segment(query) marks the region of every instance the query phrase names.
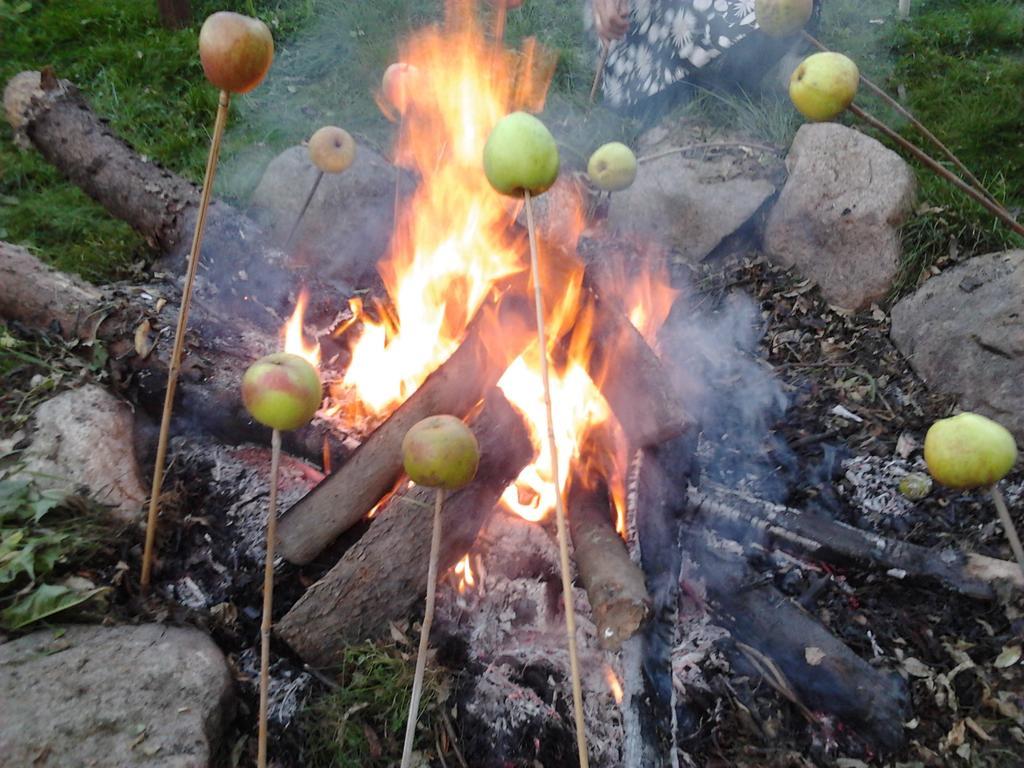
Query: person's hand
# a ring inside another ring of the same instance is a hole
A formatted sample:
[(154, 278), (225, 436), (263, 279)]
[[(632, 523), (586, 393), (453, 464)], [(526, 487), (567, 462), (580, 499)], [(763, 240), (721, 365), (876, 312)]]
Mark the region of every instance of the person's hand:
[(625, 36), (629, 27), (629, 7), (628, 0), (591, 0), (596, 29), (599, 36), (603, 41), (608, 42), (619, 39)]

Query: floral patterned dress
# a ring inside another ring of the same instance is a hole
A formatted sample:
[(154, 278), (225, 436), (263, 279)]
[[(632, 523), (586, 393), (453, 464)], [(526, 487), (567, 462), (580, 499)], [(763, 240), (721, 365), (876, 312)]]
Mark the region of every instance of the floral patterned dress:
[[(754, 10), (755, 0), (631, 0), (630, 27), (625, 38), (614, 42), (608, 55), (603, 76), (603, 89), (605, 100), (614, 107), (629, 107), (678, 83), (689, 79), (757, 29)], [(587, 22), (591, 28), (593, 23), (591, 6), (587, 1)], [(816, 13), (819, 0), (815, 0)]]

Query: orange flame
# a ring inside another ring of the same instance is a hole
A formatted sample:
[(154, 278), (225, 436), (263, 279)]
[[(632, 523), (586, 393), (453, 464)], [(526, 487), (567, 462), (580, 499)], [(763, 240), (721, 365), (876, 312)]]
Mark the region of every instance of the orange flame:
[(464, 594), (467, 590), (471, 590), (475, 587), (476, 583), (470, 560), (470, 555), (467, 553), (454, 567), (453, 571), (455, 575), (459, 577), (457, 588), (460, 594)]
[(611, 692), (617, 704), (621, 705), (623, 699), (624, 693), (622, 685), (615, 670), (609, 665), (605, 663), (604, 668), (605, 678)]
[[(512, 110), (542, 110), (555, 59), (532, 40), (517, 53), (486, 37), (476, 19), (474, 0), (447, 0), (447, 23), (420, 30), (401, 46), (402, 71), (415, 73), (415, 88), (405, 89), (394, 155), (403, 167), (411, 168), (419, 180), (415, 193), (399, 208), (389, 254), (378, 269), (388, 296), (385, 301), (350, 304), (352, 317), (343, 330), (352, 338), (351, 361), (341, 381), (332, 388), (335, 412), (348, 424), (379, 423), (397, 408), (460, 345), (469, 323), (496, 285), (530, 268), (526, 234), (515, 225), (522, 203), (495, 193), (482, 171), (483, 146), (495, 124)], [(584, 433), (597, 426), (613, 437), (608, 452), (625, 456), (626, 445), (607, 403), (588, 371), (592, 342), (593, 311), (583, 284), (584, 266), (575, 249), (585, 224), (584, 203), (574, 185), (558, 185), (544, 196), (552, 214), (540, 231), (542, 279), (549, 348), (541, 351), (535, 344), (508, 368), (498, 385), (530, 425), (538, 455), (503, 496), (504, 504), (529, 520), (541, 520), (554, 508), (555, 494), (563, 492)], [(648, 339), (653, 339), (672, 302), (665, 277), (644, 273), (615, 281), (605, 292)], [(541, 353), (551, 359), (551, 388), (562, 488), (553, 488), (543, 391), (539, 370)], [(608, 478), (624, 530), (621, 482)], [(461, 577), (471, 586), (472, 573), (465, 559)]]
[(320, 361), (320, 343), (307, 344), (304, 337), (303, 322), (308, 301), (308, 294), (304, 289), (300, 294), (293, 313), (283, 328), (284, 344), (284, 351), (304, 358), (315, 367), (319, 367)]

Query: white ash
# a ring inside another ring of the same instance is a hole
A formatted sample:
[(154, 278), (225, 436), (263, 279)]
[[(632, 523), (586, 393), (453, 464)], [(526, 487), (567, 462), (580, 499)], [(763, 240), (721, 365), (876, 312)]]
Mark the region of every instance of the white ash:
[(923, 459), (919, 457), (912, 459), (895, 456), (887, 458), (866, 455), (852, 458), (842, 462), (849, 488), (840, 485), (839, 492), (849, 497), (850, 503), (860, 511), (862, 516), (873, 522), (886, 518), (903, 517), (914, 509), (917, 502), (903, 495), (899, 489), (899, 482), (911, 473), (926, 473), (927, 469)]
[[(298, 669), (283, 658), (271, 662), (268, 673), (268, 720), (284, 728), (289, 726), (303, 707), (311, 690), (314, 679), (309, 673)], [(244, 650), (235, 660), (237, 676), (243, 684), (258, 693), (259, 687), (260, 646), (253, 646)]]
[[(557, 543), (550, 529), (499, 510), (477, 540), (473, 559), (483, 565), (475, 575), (476, 586), (459, 594), (459, 578), (452, 573), (439, 587), (437, 613), (438, 630), (466, 641), (472, 659), (487, 669), (466, 708), (485, 715), (497, 733), (510, 732), (518, 725), (535, 721), (540, 713), (559, 719), (557, 711), (572, 713), (572, 697)], [(606, 677), (610, 669), (621, 683), (621, 669), (617, 656), (600, 650), (585, 591), (573, 589), (576, 618), (576, 637), (591, 758), (594, 766), (620, 766), (622, 735), (621, 715)], [(513, 681), (527, 666), (549, 670), (553, 700), (541, 701), (535, 691)], [(565, 729), (572, 731), (571, 713)]]
[(712, 623), (709, 612), (705, 610), (707, 596), (704, 582), (696, 576), (696, 567), (687, 553), (683, 552), (680, 573), (680, 588), (679, 608), (676, 632), (676, 642), (672, 650), (673, 687), (677, 695), (685, 697), (687, 688), (711, 691), (706, 679), (706, 672), (712, 670), (728, 670), (728, 663), (718, 649), (718, 643), (729, 636), (726, 630)]

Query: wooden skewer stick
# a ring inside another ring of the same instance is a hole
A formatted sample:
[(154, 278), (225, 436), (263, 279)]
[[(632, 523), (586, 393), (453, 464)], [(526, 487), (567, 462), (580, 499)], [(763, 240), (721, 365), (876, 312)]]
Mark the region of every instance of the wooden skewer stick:
[(420, 635), (416, 666), (405, 735), (401, 768), (409, 768), (411, 762), (415, 731), (423, 685), (430, 632), (434, 615), (439, 553), (440, 549), (442, 520), (441, 515), (444, 498), (444, 489), (438, 488), (436, 492), (429, 561), (425, 613)]
[[(873, 81), (861, 74), (859, 79), (865, 86), (914, 126), (916, 130), (943, 152), (946, 156), (976, 189), (992, 202), (998, 204), (996, 199), (952, 151), (907, 109)], [(801, 33), (805, 39), (821, 51), (830, 51), (827, 47), (805, 30)]]
[(1024, 226), (1018, 223), (1006, 209), (988, 199), (979, 191), (962, 180), (912, 143), (878, 119), (866, 112), (855, 104), (851, 104), (847, 109), (853, 114), (885, 135), (915, 157), (923, 164), (973, 199), (1003, 222), (1017, 234), (1024, 235)]
[(610, 44), (608, 40), (602, 39), (602, 52), (598, 63), (589, 97), (589, 103), (594, 104), (597, 92), (600, 86), (603, 74), (611, 48)]
[(560, 555), (562, 584), (572, 683), (575, 722), (580, 768), (589, 768), (589, 763), (576, 639), (576, 630), (570, 569), (567, 526), (560, 479), (557, 447), (555, 438), (545, 330), (537, 242), (530, 192), (525, 190), (525, 200), (536, 311), (536, 319), (542, 379), (544, 391), (549, 449), (551, 456), (552, 481), (555, 488), (555, 498), (557, 533)]
[(199, 259), (201, 246), (223, 134), (229, 111), (230, 93), (222, 89), (219, 96), (218, 107), (204, 179), (193, 239), (190, 250), (188, 267), (184, 284), (174, 345), (169, 363), (167, 385), (150, 496), (140, 584), (143, 593), (148, 592), (151, 578), (159, 503), (165, 467), (174, 397), (181, 364), (188, 316)]
[(284, 251), (288, 251), (298, 230), (302, 220), (321, 182), (324, 175), (324, 171), (320, 170), (317, 175), (313, 185), (303, 204), (285, 242)]
[(267, 759), (267, 728), (268, 710), (270, 635), (272, 623), (273, 590), (274, 580), (274, 549), (276, 538), (278, 480), (281, 446), (280, 431), (274, 428), (272, 435), (271, 479), (267, 525), (266, 551), (264, 579), (263, 610), (261, 625), (261, 651), (257, 766), (261, 768), (265, 768)]
[(1024, 551), (1020, 539), (1013, 521), (1009, 514), (1004, 496), (998, 484), (994, 483), (989, 490), (997, 511), (999, 518), (1004, 528), (1008, 541), (1023, 574), (1024, 574)]

